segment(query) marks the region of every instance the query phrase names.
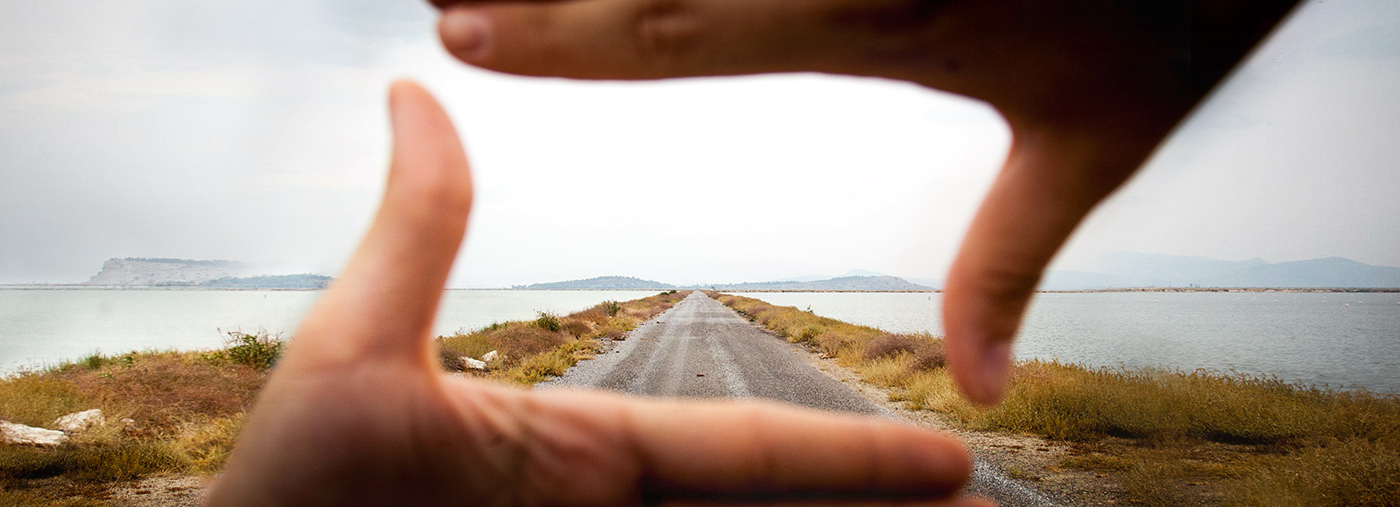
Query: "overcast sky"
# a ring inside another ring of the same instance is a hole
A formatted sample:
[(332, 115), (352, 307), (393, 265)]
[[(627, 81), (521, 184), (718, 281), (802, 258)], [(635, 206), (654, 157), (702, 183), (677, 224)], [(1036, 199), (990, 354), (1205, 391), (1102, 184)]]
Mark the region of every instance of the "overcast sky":
[[(0, 2), (0, 283), (85, 281), (111, 256), (244, 260), (281, 271), (334, 273), (348, 256), (378, 202), (389, 144), (384, 92), (394, 76), (416, 77), (444, 101), (465, 138), (476, 176), (478, 201), (452, 286), (486, 287), (621, 274), (674, 283), (757, 281), (809, 274), (839, 274), (857, 268), (913, 277), (942, 278), (972, 214), (1007, 152), (1010, 134), (996, 113), (979, 103), (901, 83), (814, 75), (786, 75), (641, 83), (592, 83), (509, 77), (468, 68), (448, 58), (436, 43), (432, 9), (415, 0), (131, 0)], [(1104, 252), (1133, 251), (1274, 262), (1336, 256), (1400, 267), (1400, 4), (1392, 0), (1310, 1), (1174, 136), (1141, 174), (1095, 213), (1056, 262), (1059, 269), (1091, 269)]]

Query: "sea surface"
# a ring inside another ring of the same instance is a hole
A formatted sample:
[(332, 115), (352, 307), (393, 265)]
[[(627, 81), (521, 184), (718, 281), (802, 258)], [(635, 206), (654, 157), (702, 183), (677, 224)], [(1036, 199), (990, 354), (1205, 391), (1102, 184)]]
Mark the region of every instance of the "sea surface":
[[(222, 347), (228, 331), (265, 331), (290, 337), (321, 291), (125, 290), (63, 290), (0, 290), (0, 374), (79, 359), (95, 352), (117, 354), (135, 350), (204, 350)], [(581, 310), (606, 300), (624, 301), (657, 294), (653, 291), (525, 291), (453, 290), (445, 292), (433, 333), (438, 335), (480, 328), (499, 321), (532, 319), (541, 311), (565, 314)]]
[[(1287, 381), (1400, 394), (1400, 293), (1049, 293), (1036, 296), (1015, 348), (1017, 358), (1054, 359), (1097, 367), (1200, 369), (1274, 376)], [(225, 330), (266, 331), (290, 336), (320, 291), (87, 290), (0, 290), (0, 373), (78, 359), (97, 351), (114, 354), (134, 350), (163, 349), (201, 350), (222, 347)], [(436, 335), (474, 329), (500, 321), (535, 318), (537, 312), (571, 313), (609, 299), (623, 301), (656, 294), (652, 291), (547, 291), (455, 290), (446, 292), (434, 331)], [(925, 331), (941, 335), (940, 293), (745, 293), (771, 303), (807, 309), (824, 316), (898, 332)]]
[[(1096, 367), (1161, 368), (1191, 371), (1197, 369), (1274, 376), (1285, 381), (1347, 389), (1362, 388), (1385, 393), (1400, 393), (1400, 293), (1145, 293), (1044, 293), (1036, 295), (1014, 348), (1017, 359), (1051, 359)], [(819, 315), (896, 332), (928, 332), (941, 335), (941, 294), (869, 293), (751, 293), (746, 295), (774, 304), (809, 309)]]

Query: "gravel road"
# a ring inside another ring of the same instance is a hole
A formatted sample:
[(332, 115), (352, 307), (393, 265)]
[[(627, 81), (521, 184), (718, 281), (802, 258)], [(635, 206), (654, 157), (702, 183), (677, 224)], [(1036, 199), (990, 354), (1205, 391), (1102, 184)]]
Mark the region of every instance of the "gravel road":
[[(671, 309), (633, 330), (626, 341), (614, 342), (595, 359), (582, 362), (562, 376), (537, 386), (541, 388), (581, 387), (607, 389), (636, 395), (699, 398), (739, 398), (752, 397), (773, 399), (822, 410), (857, 413), (908, 422), (888, 410), (870, 403), (860, 394), (822, 373), (800, 357), (801, 349), (767, 333), (723, 305), (697, 291)], [(1004, 506), (1035, 506), (1056, 505), (1043, 495), (999, 473), (995, 468), (979, 460), (968, 493), (994, 500)]]

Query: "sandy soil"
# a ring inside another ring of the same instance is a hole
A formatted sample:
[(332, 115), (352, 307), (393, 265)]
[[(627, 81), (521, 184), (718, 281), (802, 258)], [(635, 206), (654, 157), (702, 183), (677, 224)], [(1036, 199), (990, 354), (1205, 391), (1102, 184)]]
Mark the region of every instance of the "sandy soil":
[(211, 478), (192, 476), (161, 475), (110, 488), (108, 500), (115, 504), (133, 507), (197, 507)]

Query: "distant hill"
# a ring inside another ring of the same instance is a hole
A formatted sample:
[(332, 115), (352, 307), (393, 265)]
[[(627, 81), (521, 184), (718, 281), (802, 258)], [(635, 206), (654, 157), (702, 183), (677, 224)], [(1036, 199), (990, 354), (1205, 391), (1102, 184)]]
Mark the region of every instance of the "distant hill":
[(1102, 273), (1135, 280), (1139, 283), (1151, 286), (1160, 286), (1202, 284), (1211, 279), (1230, 275), (1269, 264), (1262, 259), (1257, 258), (1241, 261), (1228, 261), (1196, 256), (1179, 256), (1133, 252), (1117, 252), (1104, 257)]
[(890, 276), (848, 276), (814, 281), (780, 281), (715, 285), (703, 287), (724, 291), (930, 291), (935, 289), (930, 287), (911, 283), (901, 278)]
[(100, 272), (91, 278), (85, 285), (119, 286), (195, 285), (212, 280), (223, 278), (234, 278), (248, 275), (248, 267), (241, 263), (219, 260), (215, 261), (155, 258), (114, 258), (105, 262)]
[(546, 283), (539, 283), (526, 286), (515, 286), (514, 289), (533, 290), (666, 290), (678, 288), (676, 286), (659, 282), (624, 276), (604, 276), (582, 280), (576, 280)]
[(1327, 258), (1262, 265), (1235, 272), (1208, 278), (1203, 285), (1225, 287), (1282, 287), (1305, 288), (1400, 288), (1400, 268), (1370, 265), (1339, 257)]
[(331, 277), (309, 274), (283, 275), (259, 275), (250, 273), (251, 269), (248, 264), (223, 260), (197, 260), (162, 258), (114, 258), (105, 262), (101, 271), (83, 285), (118, 287), (184, 287), (262, 289), (323, 289), (331, 281)]
[(1269, 263), (1261, 259), (1241, 261), (1226, 261), (1206, 258), (1136, 253), (1120, 253), (1110, 256), (1099, 271), (1055, 271), (1047, 274), (1040, 286), (1040, 290), (1086, 290), (1120, 288), (1161, 287), (1248, 288), (1400, 288), (1400, 268), (1370, 265), (1348, 259), (1337, 257), (1279, 263)]
[(299, 274), (295, 275), (279, 275), (238, 278), (222, 278), (208, 281), (198, 284), (199, 287), (235, 289), (239, 288), (254, 289), (286, 289), (317, 290), (326, 288), (333, 279), (328, 276), (309, 274)]

